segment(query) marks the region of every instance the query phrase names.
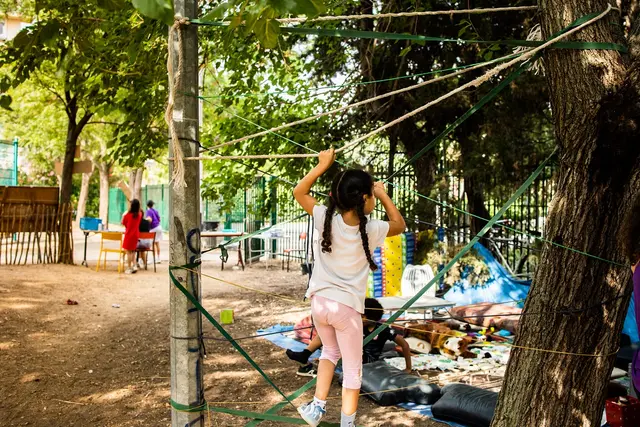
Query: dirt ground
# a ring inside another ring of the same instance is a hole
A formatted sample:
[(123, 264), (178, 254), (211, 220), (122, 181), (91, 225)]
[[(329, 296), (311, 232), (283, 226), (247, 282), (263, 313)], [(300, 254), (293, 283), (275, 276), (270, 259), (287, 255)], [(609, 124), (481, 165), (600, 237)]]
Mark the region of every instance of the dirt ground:
[[(169, 281), (166, 262), (155, 272), (145, 270), (130, 276), (117, 274), (115, 264), (111, 264), (106, 272), (75, 266), (48, 266), (0, 267), (0, 422), (1, 426), (170, 426), (169, 389)], [(213, 405), (263, 412), (281, 398), (226, 341), (206, 341), (205, 373), (206, 399)], [(234, 308), (236, 319), (227, 329), (235, 337), (254, 334), (257, 329), (279, 323), (293, 323), (308, 313), (308, 307), (203, 278), (204, 306), (217, 318), (222, 308)], [(300, 301), (306, 287), (306, 277), (297, 272), (284, 272), (273, 266), (267, 271), (259, 264), (240, 272), (226, 268), (222, 273), (218, 263), (209, 261), (204, 265), (203, 272), (220, 278), (284, 295)], [(291, 393), (309, 380), (295, 376), (296, 366), (286, 359), (282, 350), (264, 339), (252, 339), (240, 342), (247, 351), (285, 393)], [(360, 403), (358, 426), (443, 426), (397, 407), (382, 408), (363, 397)], [(212, 424), (216, 426), (243, 426), (248, 420), (225, 415), (212, 414)], [(330, 401), (328, 421), (339, 421), (339, 403)], [(210, 324), (205, 324), (205, 336), (219, 336)], [(300, 403), (312, 397), (312, 390), (295, 402)], [(341, 390), (335, 383), (331, 394), (337, 398)], [(279, 414), (294, 416), (294, 411), (288, 407)], [(76, 300), (78, 305), (66, 305), (67, 299)], [(216, 403), (250, 401), (256, 404)], [(276, 424), (266, 422), (261, 424), (268, 427)]]

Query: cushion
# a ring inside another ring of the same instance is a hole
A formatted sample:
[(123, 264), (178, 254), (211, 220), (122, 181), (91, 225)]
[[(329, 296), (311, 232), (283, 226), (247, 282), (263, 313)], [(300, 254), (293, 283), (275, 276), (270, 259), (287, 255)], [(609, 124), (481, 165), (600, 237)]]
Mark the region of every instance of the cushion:
[(401, 403), (413, 403), (430, 405), (437, 401), (440, 396), (440, 387), (414, 375), (409, 374), (389, 365), (383, 361), (376, 362), (363, 365), (362, 387), (361, 392), (378, 404), (382, 406), (392, 406)]
[(441, 389), (442, 396), (432, 407), (432, 412), (435, 417), (444, 420), (457, 422), (464, 425), (472, 427), (490, 427), (497, 403), (498, 397), (498, 393), (463, 384), (448, 384)]

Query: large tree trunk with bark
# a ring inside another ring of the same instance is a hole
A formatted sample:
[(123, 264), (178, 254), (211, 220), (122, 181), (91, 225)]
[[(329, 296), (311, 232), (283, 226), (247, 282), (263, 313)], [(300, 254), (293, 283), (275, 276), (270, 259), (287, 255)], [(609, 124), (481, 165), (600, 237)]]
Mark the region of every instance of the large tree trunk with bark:
[[(559, 182), (545, 232), (547, 239), (624, 265), (619, 266), (555, 246), (546, 245), (524, 311), (532, 314), (522, 316), (515, 344), (522, 347), (513, 348), (492, 427), (532, 426), (541, 427), (578, 426), (600, 426), (605, 394), (630, 296), (630, 269), (623, 257), (619, 232), (625, 215), (640, 192), (640, 83), (639, 62), (616, 51), (598, 50), (558, 50), (545, 52), (545, 66), (549, 85), (559, 151)], [(540, 0), (541, 22), (545, 38), (565, 27), (571, 22), (586, 14), (605, 10), (609, 3), (604, 0)], [(619, 14), (615, 11), (583, 31), (575, 39), (602, 42), (624, 43)], [(530, 348), (557, 351), (555, 353)]]
[[(60, 203), (63, 209), (71, 209), (72, 181), (73, 175), (75, 151), (80, 134), (90, 119), (93, 114), (86, 112), (79, 122), (77, 120), (78, 108), (77, 99), (67, 91), (65, 94), (66, 103), (65, 107), (68, 119), (68, 126), (66, 139), (65, 154), (61, 179), (60, 184)], [(59, 263), (68, 264), (73, 264), (72, 238), (71, 227), (72, 215), (61, 215), (60, 230), (58, 242), (59, 246)]]
[(101, 220), (105, 227), (108, 225), (109, 217), (108, 219), (109, 205), (109, 179), (110, 165), (105, 162), (97, 162), (96, 165), (99, 172), (99, 195), (100, 199), (99, 206), (99, 215)]

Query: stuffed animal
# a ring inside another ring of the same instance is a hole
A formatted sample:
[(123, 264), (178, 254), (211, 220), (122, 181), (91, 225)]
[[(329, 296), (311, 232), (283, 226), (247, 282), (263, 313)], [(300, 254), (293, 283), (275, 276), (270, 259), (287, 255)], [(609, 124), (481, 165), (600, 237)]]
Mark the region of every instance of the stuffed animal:
[(459, 357), (468, 358), (475, 358), (476, 354), (468, 351), (468, 346), (474, 342), (473, 338), (469, 336), (457, 334), (445, 325), (440, 323), (430, 322), (423, 324), (411, 324), (407, 325), (406, 336), (416, 338), (425, 341), (430, 345), (431, 349), (438, 349), (442, 355), (454, 360)]

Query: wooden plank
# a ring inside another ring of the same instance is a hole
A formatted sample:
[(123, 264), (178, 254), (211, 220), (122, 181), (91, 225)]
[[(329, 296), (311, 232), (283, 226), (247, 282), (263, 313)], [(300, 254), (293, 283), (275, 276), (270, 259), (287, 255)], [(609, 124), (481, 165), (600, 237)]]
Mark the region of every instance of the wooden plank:
[[(89, 160), (74, 161), (73, 174), (78, 174), (93, 173), (93, 163)], [(63, 162), (55, 162), (54, 169), (57, 175), (62, 175), (63, 166)]]

